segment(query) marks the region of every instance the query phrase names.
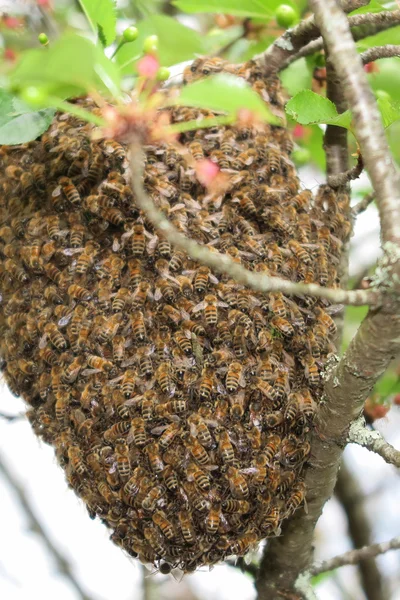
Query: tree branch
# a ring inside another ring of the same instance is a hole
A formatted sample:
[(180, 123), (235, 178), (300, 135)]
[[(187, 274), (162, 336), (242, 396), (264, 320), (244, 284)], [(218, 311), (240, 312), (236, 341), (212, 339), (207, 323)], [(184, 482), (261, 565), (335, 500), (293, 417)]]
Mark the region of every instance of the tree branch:
[[(363, 170), (364, 166), (363, 159), (361, 154), (359, 154), (356, 165), (350, 169), (344, 172), (329, 176), (327, 181), (329, 186), (335, 189), (345, 185), (352, 180), (359, 178)], [(334, 127), (333, 125), (328, 127)], [(337, 129), (343, 129), (342, 127)], [(346, 147), (346, 153), (347, 151), (347, 145)]]
[(279, 291), (289, 295), (309, 295), (328, 299), (334, 303), (357, 305), (380, 305), (382, 299), (379, 289), (357, 290), (348, 290), (325, 288), (315, 284), (306, 284), (296, 283), (276, 277), (270, 277), (248, 270), (236, 262), (229, 256), (216, 251), (212, 251), (206, 247), (180, 233), (168, 220), (163, 213), (156, 208), (152, 200), (145, 192), (143, 185), (143, 175), (144, 155), (139, 141), (131, 144), (131, 165), (132, 185), (136, 203), (144, 212), (157, 230), (174, 246), (184, 251), (194, 260), (211, 268), (216, 272), (226, 274), (237, 282), (259, 292), (274, 292)]
[(376, 193), (372, 192), (366, 195), (365, 195), (363, 199), (352, 208), (352, 213), (353, 217), (355, 217), (366, 210), (371, 203), (375, 200), (375, 194)]
[(400, 57), (400, 45), (388, 45), (390, 44), (382, 46), (376, 46), (369, 49), (365, 51), (360, 55), (362, 60), (363, 64), (366, 64), (378, 60), (385, 58)]
[(341, 5), (344, 12), (347, 13), (351, 12), (360, 8), (366, 6), (370, 3), (370, 0), (341, 0)]
[(339, 555), (331, 559), (315, 565), (310, 570), (310, 574), (314, 576), (321, 573), (333, 570), (346, 565), (356, 565), (362, 560), (380, 555), (392, 550), (400, 549), (400, 536), (389, 541), (375, 544), (358, 549), (349, 551), (341, 555)]
[[(370, 521), (364, 507), (363, 494), (356, 478), (347, 467), (345, 462), (342, 460), (335, 489), (335, 493), (343, 508), (347, 518), (349, 532), (354, 548), (358, 549), (371, 544), (371, 530)], [(369, 557), (360, 561), (359, 568), (364, 591), (367, 600), (388, 600), (388, 596), (383, 583), (381, 575), (376, 562), (373, 557)]]
[(365, 426), (365, 420), (362, 416), (354, 422), (353, 422), (349, 430), (348, 441), (365, 447), (369, 450), (374, 452), (379, 455), (388, 463), (400, 468), (400, 451), (395, 449), (391, 444), (386, 441), (380, 433), (376, 430), (372, 431)]
[(38, 534), (56, 565), (59, 572), (64, 576), (81, 600), (94, 600), (82, 589), (81, 585), (74, 575), (72, 566), (68, 560), (51, 541), (34, 511), (32, 507), (25, 491), (21, 485), (14, 476), (0, 455), (0, 473), (8, 483), (18, 499), (29, 525), (29, 529), (34, 533)]
[[(369, 13), (361, 15), (355, 15), (348, 18), (349, 25), (352, 29), (352, 35), (355, 42), (365, 38), (396, 26), (400, 24), (400, 10), (394, 11), (384, 11), (380, 13)], [(289, 66), (292, 62), (320, 51), (323, 49), (324, 45), (322, 38), (320, 37), (311, 41), (303, 47), (297, 52), (291, 52), (279, 66), (278, 71), (282, 70)], [(266, 52), (270, 51), (270, 46)]]
[(306, 572), (299, 575), (295, 583), (295, 588), (301, 595), (304, 600), (318, 600), (318, 599), (310, 581), (310, 574)]
[(400, 189), (400, 176), (397, 172), (392, 159), (376, 102), (367, 80), (366, 74), (363, 69), (361, 59), (356, 49), (347, 18), (334, 0), (310, 0), (310, 6), (314, 11), (315, 17), (334, 62), (336, 71), (341, 79), (345, 97), (352, 111), (354, 125), (361, 152), (373, 186), (380, 215), (382, 238), (383, 242), (389, 242), (400, 243), (400, 206), (398, 200)]

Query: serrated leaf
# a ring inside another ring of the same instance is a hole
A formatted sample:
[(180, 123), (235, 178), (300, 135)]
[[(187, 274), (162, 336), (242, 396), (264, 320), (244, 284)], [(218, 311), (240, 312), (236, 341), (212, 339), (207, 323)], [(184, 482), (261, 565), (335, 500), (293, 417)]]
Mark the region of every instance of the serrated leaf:
[(390, 99), (382, 98), (378, 98), (377, 101), (378, 106), (381, 113), (382, 121), (385, 128), (400, 120), (400, 103), (391, 101)]
[(196, 54), (201, 54), (206, 53), (206, 45), (203, 37), (197, 32), (183, 25), (173, 18), (163, 15), (154, 15), (136, 24), (139, 32), (138, 38), (134, 42), (123, 45), (118, 52), (116, 56), (116, 60), (123, 74), (131, 74), (134, 70), (134, 64), (143, 51), (143, 43), (146, 37), (150, 35), (158, 35), (158, 58), (162, 66), (170, 66), (188, 60), (193, 59)]
[(25, 52), (10, 77), (12, 86), (21, 87), (36, 85), (41, 86), (49, 95), (61, 98), (79, 96), (93, 89), (118, 97), (120, 88), (120, 76), (117, 66), (105, 56), (101, 48), (86, 38), (76, 34), (68, 33), (53, 44), (44, 53), (42, 48)]
[(8, 93), (5, 89), (0, 89), (0, 144), (7, 145), (12, 145), (24, 143), (34, 140), (45, 132), (49, 127), (55, 113), (55, 109), (46, 109), (32, 112), (22, 101)]
[(274, 3), (267, 0), (237, 0), (173, 0), (172, 4), (184, 12), (191, 13), (200, 13), (204, 12), (229, 14), (237, 16), (248, 17), (256, 17), (268, 19), (272, 18), (275, 8)]
[(291, 65), (281, 72), (281, 80), (283, 85), (287, 90), (292, 97), (300, 91), (311, 87), (313, 74), (311, 69), (309, 67), (306, 58), (302, 58)]
[(102, 32), (105, 45), (110, 45), (115, 40), (116, 34), (116, 5), (115, 0), (79, 0), (79, 3), (89, 22), (94, 32), (98, 33), (100, 27)]
[(351, 115), (350, 110), (338, 115), (335, 105), (330, 100), (315, 93), (310, 90), (303, 90), (294, 96), (286, 105), (286, 113), (299, 123), (304, 125), (313, 124), (330, 124), (342, 127), (351, 130)]
[(246, 109), (254, 113), (259, 118), (270, 123), (281, 124), (280, 119), (273, 115), (261, 98), (249, 85), (244, 79), (228, 74), (219, 74), (195, 82), (182, 88), (180, 96), (174, 100), (175, 104), (197, 107), (230, 114), (235, 116), (240, 109)]

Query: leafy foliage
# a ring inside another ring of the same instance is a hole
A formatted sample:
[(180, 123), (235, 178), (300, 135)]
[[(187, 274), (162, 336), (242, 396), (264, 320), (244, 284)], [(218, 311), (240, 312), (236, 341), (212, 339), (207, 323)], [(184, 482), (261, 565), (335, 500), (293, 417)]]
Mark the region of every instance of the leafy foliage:
[[(204, 12), (217, 13), (224, 13), (232, 15), (241, 16), (248, 18), (255, 18), (271, 19), (277, 7), (281, 4), (281, 0), (268, 0), (268, 3), (264, 0), (246, 0), (246, 3), (241, 0), (173, 0), (172, 4), (183, 11), (189, 13), (200, 13)], [(284, 2), (287, 4), (293, 5), (293, 2)]]
[(351, 129), (351, 113), (348, 111), (339, 115), (334, 104), (330, 100), (319, 95), (309, 90), (303, 90), (295, 95), (286, 105), (286, 113), (301, 124), (305, 125), (312, 124), (331, 124), (343, 127), (347, 129)]
[(216, 111), (224, 112), (235, 116), (240, 109), (246, 109), (263, 120), (272, 123), (279, 124), (280, 120), (271, 113), (263, 102), (258, 94), (252, 90), (250, 86), (241, 78), (227, 74), (222, 74), (203, 79), (184, 87), (179, 97), (176, 102), (182, 105), (206, 108)]
[(47, 130), (53, 118), (55, 110), (51, 109), (46, 109), (34, 112), (17, 98), (0, 88), (0, 144), (11, 145), (24, 143), (29, 141), (35, 139)]
[(105, 46), (112, 44), (116, 36), (116, 22), (117, 18), (116, 11), (116, 5), (115, 0), (78, 0), (94, 32), (97, 32), (102, 43)]
[(183, 25), (176, 20), (164, 15), (155, 15), (138, 23), (139, 36), (133, 43), (125, 44), (119, 51), (117, 55), (117, 61), (123, 74), (132, 74), (135, 63), (142, 53), (143, 43), (146, 37), (150, 35), (158, 35), (158, 58), (162, 66), (169, 66), (193, 58), (195, 54), (202, 54), (205, 50), (205, 44), (202, 37), (195, 31)]
[[(11, 75), (11, 85), (16, 89), (31, 85), (41, 86), (49, 96), (64, 98), (82, 95), (94, 89), (112, 96), (119, 96), (120, 82), (120, 75), (116, 66), (104, 54), (101, 47), (95, 45), (88, 39), (74, 33), (68, 33), (47, 49), (30, 50), (23, 54), (21, 60)], [(43, 51), (47, 52), (45, 57)]]

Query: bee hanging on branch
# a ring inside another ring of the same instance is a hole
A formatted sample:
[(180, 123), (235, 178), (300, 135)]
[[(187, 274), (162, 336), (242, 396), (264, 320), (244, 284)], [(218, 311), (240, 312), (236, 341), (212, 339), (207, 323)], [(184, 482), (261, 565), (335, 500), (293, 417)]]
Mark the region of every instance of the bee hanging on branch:
[[(304, 477), (310, 450), (309, 438), (322, 389), (321, 373), (337, 329), (326, 303), (314, 298), (289, 298), (281, 293), (262, 294), (246, 289), (227, 276), (218, 274), (171, 246), (136, 207), (130, 187), (129, 148), (113, 140), (92, 140), (92, 125), (57, 113), (47, 133), (39, 140), (18, 148), (2, 148), (0, 244), (2, 253), (0, 289), (3, 300), (0, 306), (2, 371), (13, 394), (22, 396), (29, 406), (29, 419), (36, 434), (53, 447), (70, 486), (87, 506), (91, 518), (98, 516), (112, 530), (111, 539), (128, 553), (166, 573), (176, 567), (186, 572), (246, 553), (266, 537), (278, 534), (283, 520), (301, 507), (305, 497)], [(314, 200), (312, 193), (302, 189), (289, 155), (293, 144), (285, 127), (239, 122), (233, 125), (180, 133), (178, 146), (167, 142), (146, 145), (144, 188), (155, 204), (183, 232), (252, 270), (292, 281), (335, 285), (342, 244), (351, 232), (347, 200), (324, 187)], [(254, 62), (234, 66), (219, 58), (197, 58), (184, 72), (185, 83), (223, 71), (242, 76), (275, 112), (284, 109), (279, 78), (264, 79)], [(198, 179), (193, 164), (206, 158), (218, 164), (230, 185), (217, 201), (207, 202), (207, 191)], [(166, 109), (172, 123), (215, 116), (209, 111), (176, 106)], [(79, 98), (75, 105), (90, 110), (97, 110), (90, 99)], [(21, 201), (21, 215), (10, 209), (11, 195)], [(21, 153), (35, 165), (28, 173), (21, 165)]]

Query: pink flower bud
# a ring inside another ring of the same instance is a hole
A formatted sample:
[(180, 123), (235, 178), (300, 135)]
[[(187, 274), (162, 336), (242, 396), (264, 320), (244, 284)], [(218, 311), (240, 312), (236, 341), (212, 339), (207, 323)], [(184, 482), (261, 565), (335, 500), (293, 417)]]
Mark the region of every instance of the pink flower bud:
[(199, 181), (204, 187), (209, 188), (213, 183), (215, 179), (219, 173), (219, 168), (217, 164), (208, 159), (202, 159), (204, 160), (197, 161), (195, 169), (196, 169), (196, 174)]
[(140, 76), (150, 79), (155, 79), (159, 68), (160, 67), (159, 63), (157, 59), (154, 55), (148, 54), (139, 60), (137, 64), (137, 69)]

